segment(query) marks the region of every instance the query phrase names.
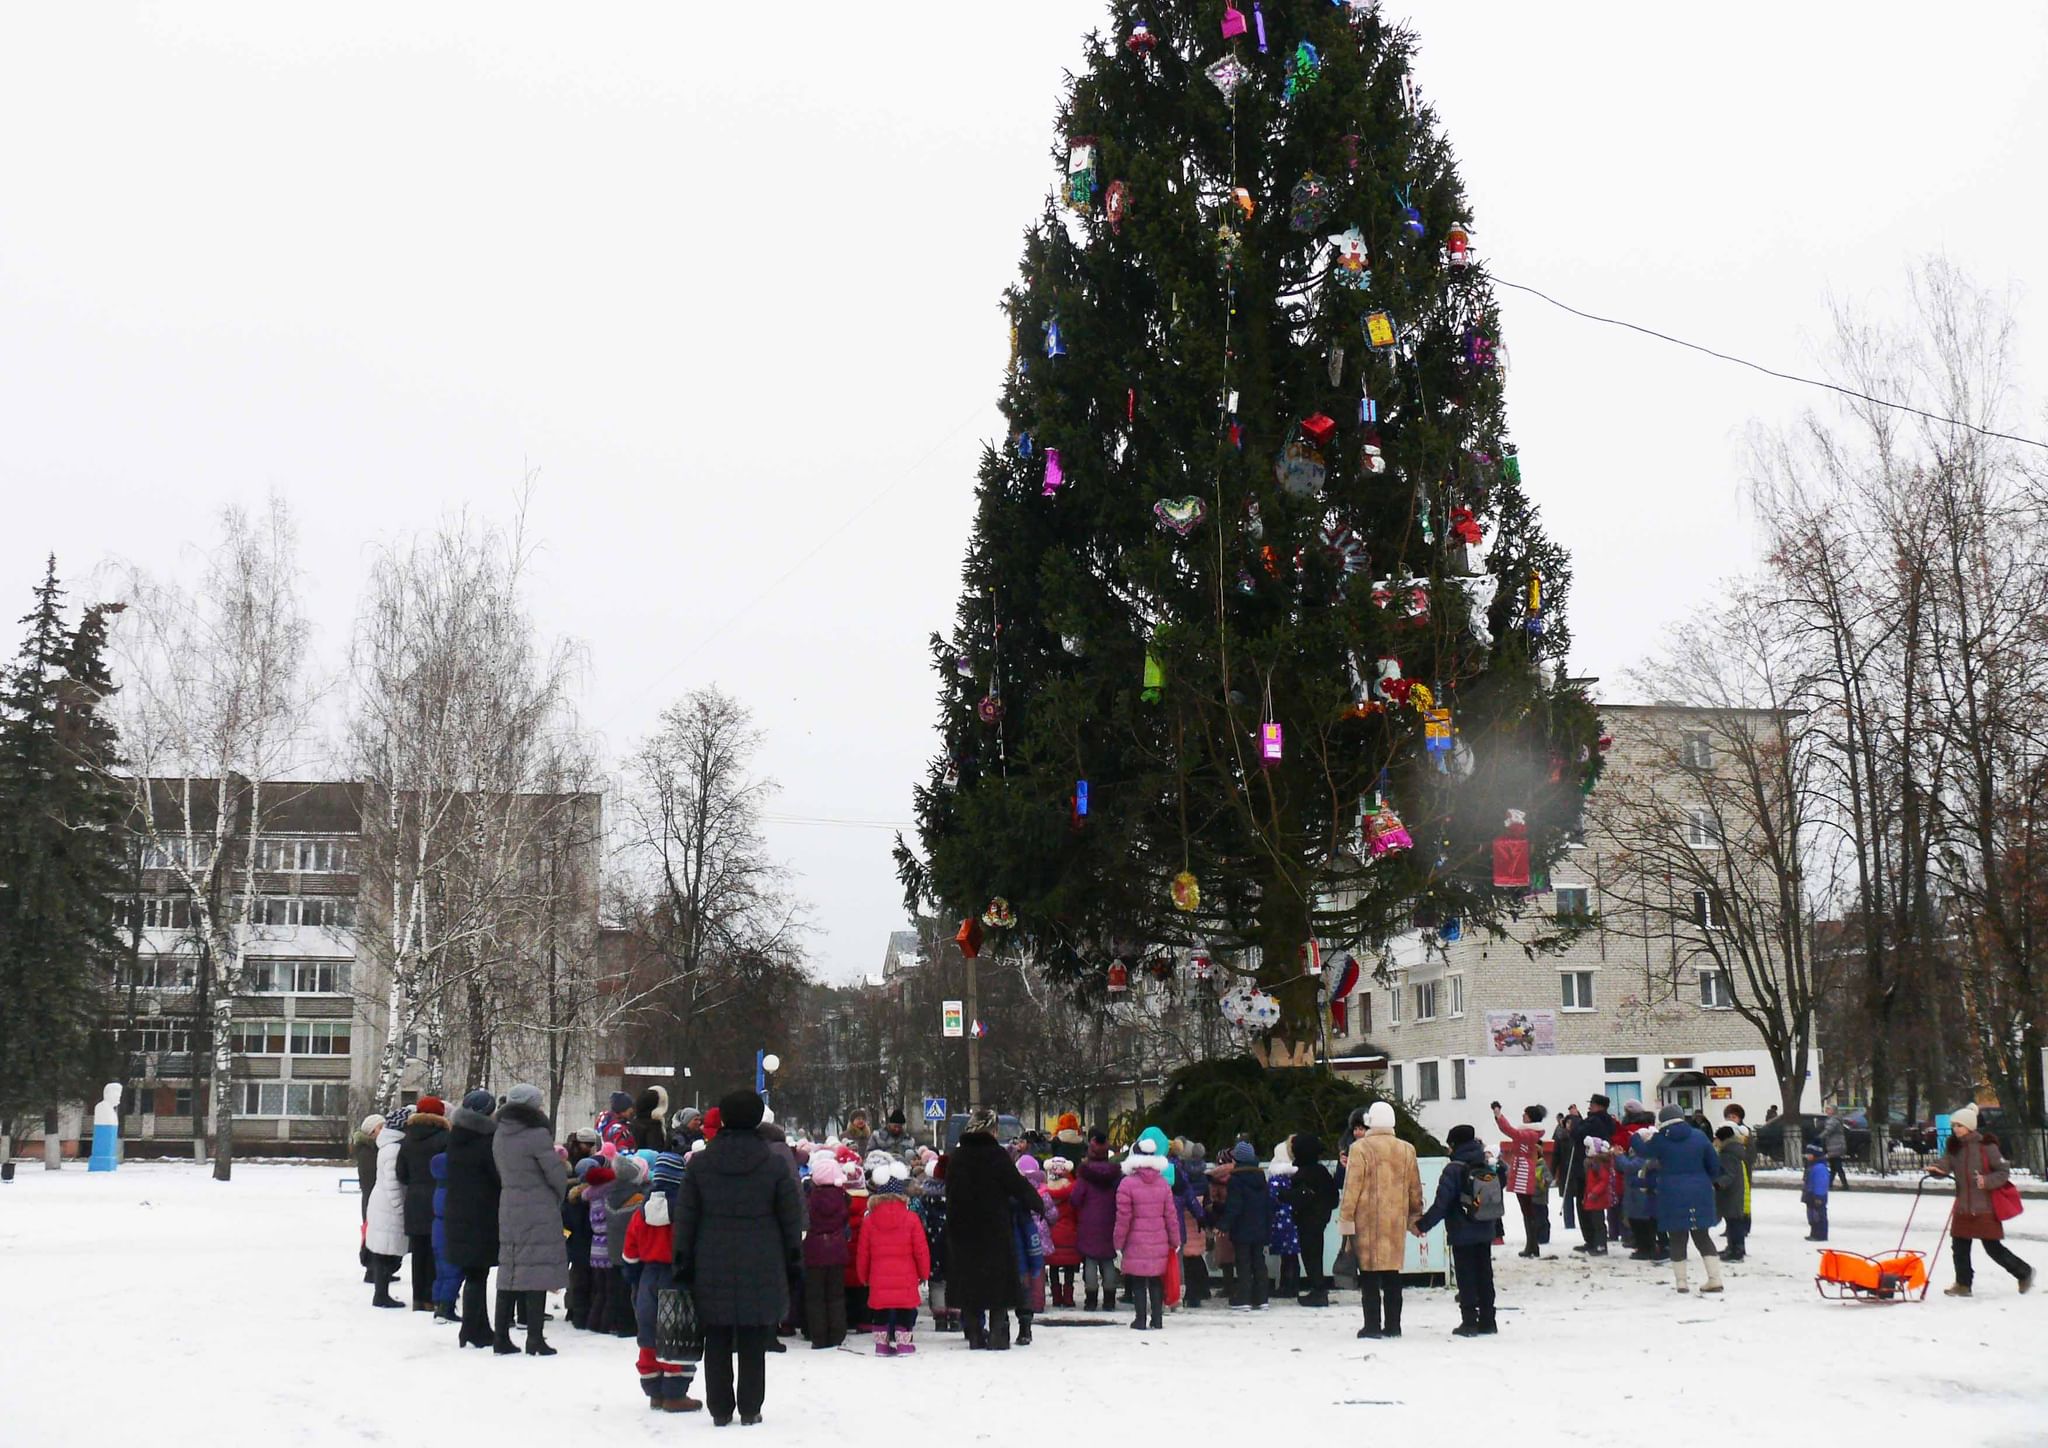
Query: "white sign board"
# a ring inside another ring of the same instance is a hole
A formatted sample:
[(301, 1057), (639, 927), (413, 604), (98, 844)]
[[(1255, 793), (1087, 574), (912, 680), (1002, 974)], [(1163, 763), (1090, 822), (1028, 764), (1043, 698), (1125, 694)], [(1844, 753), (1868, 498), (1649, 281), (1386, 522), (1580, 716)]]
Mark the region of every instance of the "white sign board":
[(961, 1038), (965, 1035), (964, 1012), (964, 1003), (959, 1000), (947, 1000), (942, 1002), (942, 1035), (946, 1038)]
[(636, 1076), (647, 1076), (673, 1078), (677, 1070), (672, 1066), (626, 1066), (624, 1074)]

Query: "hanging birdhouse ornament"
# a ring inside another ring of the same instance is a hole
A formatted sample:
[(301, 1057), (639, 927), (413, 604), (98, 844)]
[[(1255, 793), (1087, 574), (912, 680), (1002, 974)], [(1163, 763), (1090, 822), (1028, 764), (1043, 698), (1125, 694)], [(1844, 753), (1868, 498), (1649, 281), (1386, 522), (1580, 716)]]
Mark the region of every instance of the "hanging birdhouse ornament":
[(1066, 196), (1067, 205), (1074, 210), (1085, 213), (1089, 208), (1096, 188), (1095, 160), (1096, 156), (1094, 137), (1075, 137), (1070, 140)]
[(1471, 246), (1472, 236), (1469, 223), (1461, 221), (1452, 224), (1446, 234), (1446, 262), (1453, 271), (1461, 271), (1469, 267), (1472, 261)]
[(977, 959), (983, 938), (981, 925), (971, 916), (961, 922), (954, 939), (964, 959)]
[(1438, 705), (1423, 710), (1425, 746), (1428, 753), (1437, 760), (1439, 771), (1448, 771), (1447, 761), (1456, 741), (1450, 707)]
[(1328, 218), (1333, 199), (1329, 185), (1322, 177), (1311, 171), (1296, 182), (1291, 193), (1290, 228), (1298, 233), (1318, 232)]
[(998, 896), (992, 898), (981, 918), (983, 925), (992, 930), (1001, 930), (1013, 927), (1015, 923), (1015, 917), (1009, 902), (1003, 897)]
[(1227, 0), (1221, 21), (1221, 36), (1227, 40), (1238, 38), (1246, 33), (1248, 27), (1245, 15)]
[(1277, 721), (1268, 720), (1261, 724), (1259, 734), (1259, 747), (1262, 767), (1271, 767), (1282, 762), (1284, 755), (1284, 727)]
[(1191, 872), (1184, 870), (1174, 877), (1169, 886), (1169, 897), (1175, 908), (1184, 913), (1191, 913), (1199, 908), (1202, 896), (1198, 882)]
[(1355, 290), (1368, 289), (1371, 283), (1370, 259), (1363, 233), (1356, 226), (1328, 238), (1335, 247), (1333, 275), (1340, 285)]
[(1042, 497), (1053, 497), (1064, 484), (1064, 477), (1060, 451), (1058, 448), (1046, 448), (1045, 453), (1045, 469), (1042, 487)]
[(1527, 838), (1526, 816), (1522, 810), (1511, 809), (1507, 811), (1503, 832), (1495, 838), (1492, 845), (1493, 883), (1498, 888), (1527, 889), (1531, 882), (1530, 844)]
[(1128, 969), (1122, 961), (1112, 961), (1107, 970), (1107, 990), (1110, 995), (1124, 995), (1128, 990)]

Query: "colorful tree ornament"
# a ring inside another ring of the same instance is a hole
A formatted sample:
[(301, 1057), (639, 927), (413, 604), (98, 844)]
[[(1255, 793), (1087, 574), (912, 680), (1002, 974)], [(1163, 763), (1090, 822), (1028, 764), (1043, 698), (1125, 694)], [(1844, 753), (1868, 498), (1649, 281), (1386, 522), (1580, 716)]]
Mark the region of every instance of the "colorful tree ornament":
[(1398, 658), (1383, 655), (1377, 662), (1375, 681), (1372, 688), (1373, 698), (1384, 705), (1404, 705), (1412, 685), (1403, 675)]
[(1105, 214), (1113, 233), (1120, 234), (1121, 225), (1128, 212), (1129, 202), (1129, 188), (1123, 180), (1119, 179), (1112, 182), (1105, 193)]
[(1367, 814), (1365, 820), (1366, 844), (1369, 858), (1376, 859), (1411, 849), (1413, 845), (1412, 838), (1390, 804), (1379, 802)]
[(1163, 695), (1164, 677), (1163, 663), (1148, 646), (1144, 659), (1140, 697), (1143, 702), (1159, 703)]
[(1085, 136), (1070, 138), (1066, 198), (1067, 205), (1074, 210), (1085, 213), (1091, 204), (1096, 188), (1095, 161), (1096, 153), (1094, 137)]
[(1049, 318), (1044, 327), (1044, 353), (1047, 358), (1054, 359), (1065, 357), (1067, 353), (1062, 330), (1058, 318)]
[(1191, 872), (1184, 870), (1174, 877), (1169, 886), (1169, 897), (1174, 907), (1184, 913), (1191, 913), (1199, 908), (1202, 896), (1198, 881)]
[(1016, 444), (1017, 457), (1026, 460), (1032, 458), (1034, 447), (1033, 439), (1029, 431), (1020, 431), (1017, 437)]
[(1238, 38), (1247, 32), (1247, 20), (1243, 13), (1227, 0), (1221, 22), (1222, 37), (1227, 40)]
[(1268, 720), (1261, 724), (1259, 734), (1259, 747), (1262, 767), (1271, 767), (1282, 762), (1284, 757), (1284, 728), (1278, 721)]
[(1382, 311), (1376, 311), (1367, 314), (1363, 320), (1363, 328), (1369, 347), (1376, 351), (1388, 351), (1399, 345), (1397, 329), (1389, 313)]
[(1321, 67), (1320, 58), (1315, 46), (1305, 39), (1298, 43), (1289, 63), (1283, 88), (1283, 102), (1290, 102), (1313, 86), (1319, 77)]
[(1426, 578), (1409, 577), (1404, 579), (1379, 579), (1372, 584), (1371, 600), (1376, 607), (1394, 614), (1396, 621), (1403, 626), (1414, 627), (1426, 624), (1429, 618), (1429, 583)]
[(1141, 58), (1148, 57), (1152, 52), (1157, 42), (1157, 37), (1153, 34), (1144, 20), (1140, 19), (1134, 22), (1132, 30), (1125, 43), (1128, 50)]
[(1526, 628), (1531, 637), (1539, 637), (1545, 632), (1545, 622), (1542, 610), (1542, 589), (1539, 575), (1532, 571), (1529, 578), (1527, 590), (1527, 605)]
[(1311, 170), (1295, 183), (1291, 193), (1290, 228), (1299, 233), (1318, 232), (1327, 220), (1334, 200), (1328, 182)]
[(1459, 221), (1452, 224), (1446, 234), (1446, 258), (1448, 266), (1456, 272), (1469, 268), (1473, 259), (1471, 252), (1472, 233), (1468, 222)]
[(1250, 190), (1240, 186), (1232, 189), (1231, 195), (1232, 201), (1247, 221), (1255, 215), (1256, 202)]
[(1497, 342), (1475, 327), (1466, 329), (1461, 338), (1461, 349), (1465, 362), (1474, 368), (1491, 369), (1497, 365)]
[(1226, 54), (1205, 68), (1204, 74), (1220, 91), (1227, 105), (1233, 100), (1237, 89), (1253, 75), (1250, 69), (1237, 59), (1234, 54)]
[(1299, 425), (1301, 433), (1318, 448), (1327, 447), (1334, 437), (1337, 425), (1333, 419), (1322, 413), (1316, 413), (1301, 421)]
[(1213, 977), (1214, 965), (1210, 952), (1204, 943), (1198, 941), (1189, 953), (1189, 971), (1197, 981), (1208, 981)]
[(999, 930), (1012, 928), (1015, 924), (1015, 915), (1008, 901), (1004, 897), (998, 896), (992, 898), (981, 918), (983, 925), (990, 929)]
[(1347, 577), (1366, 572), (1370, 566), (1365, 542), (1355, 530), (1340, 524), (1329, 524), (1322, 530), (1321, 539), (1324, 548), (1333, 555), (1342, 574)]
[(1332, 274), (1339, 284), (1352, 290), (1365, 290), (1371, 286), (1370, 258), (1362, 230), (1354, 226), (1329, 238), (1335, 249)]
[(1380, 437), (1376, 430), (1366, 434), (1361, 444), (1360, 467), (1363, 472), (1370, 475), (1384, 474), (1387, 466)]
[(992, 726), (1000, 722), (1006, 711), (1001, 698), (992, 693), (981, 699), (976, 708), (977, 716), (983, 724)]
[(1476, 546), (1483, 541), (1484, 531), (1472, 508), (1463, 505), (1452, 508), (1449, 517), (1449, 532), (1451, 537), (1466, 545)]
[(1085, 778), (1076, 782), (1072, 798), (1072, 813), (1076, 820), (1086, 819), (1090, 812), (1090, 796), (1089, 783)]
[(977, 959), (983, 938), (982, 929), (979, 922), (971, 916), (961, 922), (954, 939), (964, 959)]
[(1254, 7), (1254, 27), (1258, 52), (1264, 54), (1268, 52), (1268, 45), (1265, 21), (1261, 5), (1255, 0)]
[(1357, 988), (1361, 973), (1357, 960), (1350, 952), (1341, 950), (1328, 957), (1323, 968), (1323, 983), (1328, 1001), (1332, 1024), (1337, 1035), (1349, 1034), (1348, 1012), (1349, 998)]
[(1395, 195), (1402, 209), (1404, 231), (1412, 238), (1420, 238), (1426, 235), (1426, 227), (1419, 209), (1410, 204), (1406, 189), (1396, 188)]
[(1044, 478), (1041, 491), (1044, 497), (1053, 497), (1065, 483), (1060, 448), (1045, 448), (1045, 465)]
[(1321, 495), (1327, 475), (1326, 457), (1306, 440), (1297, 439), (1283, 448), (1275, 463), (1275, 480), (1283, 490), (1296, 497), (1317, 497)]
[(1497, 888), (1527, 889), (1531, 882), (1530, 846), (1527, 836), (1525, 813), (1517, 808), (1506, 811), (1505, 825), (1501, 834), (1495, 838), (1492, 845), (1493, 883)]
[(1162, 499), (1154, 503), (1153, 510), (1158, 527), (1182, 538), (1189, 536), (1206, 518), (1207, 506), (1199, 496), (1191, 495), (1176, 499)]
[(1438, 757), (1439, 770), (1447, 769), (1446, 757), (1451, 753), (1455, 744), (1455, 734), (1450, 707), (1438, 705), (1423, 710), (1425, 746), (1430, 755)]
[(1113, 960), (1108, 966), (1106, 974), (1107, 991), (1111, 995), (1122, 995), (1128, 991), (1128, 969), (1122, 961)]

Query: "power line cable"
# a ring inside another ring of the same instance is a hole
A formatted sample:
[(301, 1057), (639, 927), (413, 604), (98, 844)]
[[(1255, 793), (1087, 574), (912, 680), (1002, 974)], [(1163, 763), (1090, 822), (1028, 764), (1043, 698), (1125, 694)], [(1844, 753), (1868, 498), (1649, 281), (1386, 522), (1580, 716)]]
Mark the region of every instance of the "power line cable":
[(1960, 428), (1982, 436), (2048, 450), (2048, 442), (1985, 428), (1965, 421), (1889, 399), (1878, 397), (1830, 382), (1789, 373), (1625, 320), (1593, 314), (1565, 303), (1535, 288), (1488, 274), (1494, 284), (1529, 294), (1582, 319), (1626, 329), (1784, 380), (1830, 391), (1878, 406), (1901, 411), (1948, 426)]

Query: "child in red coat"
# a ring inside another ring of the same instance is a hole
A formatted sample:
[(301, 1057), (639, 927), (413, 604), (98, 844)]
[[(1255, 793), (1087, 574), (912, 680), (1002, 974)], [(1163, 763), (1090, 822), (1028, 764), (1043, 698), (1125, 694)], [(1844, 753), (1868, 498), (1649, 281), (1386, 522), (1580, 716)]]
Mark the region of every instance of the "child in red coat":
[(1069, 1207), (1074, 1187), (1073, 1162), (1064, 1156), (1053, 1156), (1045, 1164), (1047, 1184), (1044, 1194), (1056, 1209), (1051, 1228), (1051, 1249), (1047, 1258), (1048, 1295), (1053, 1305), (1073, 1308), (1075, 1276), (1082, 1262), (1079, 1246), (1079, 1215)]
[(877, 1355), (890, 1357), (915, 1353), (913, 1338), (922, 1284), (930, 1277), (930, 1256), (924, 1227), (906, 1203), (910, 1171), (900, 1160), (878, 1163), (868, 1174), (873, 1191), (855, 1253), (859, 1274), (866, 1283), (869, 1313), (874, 1326)]

